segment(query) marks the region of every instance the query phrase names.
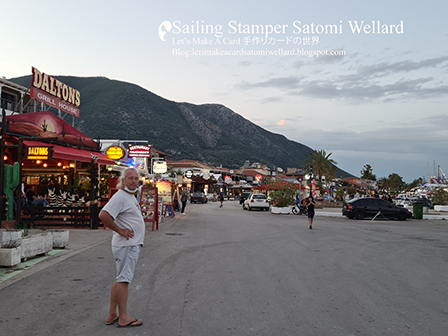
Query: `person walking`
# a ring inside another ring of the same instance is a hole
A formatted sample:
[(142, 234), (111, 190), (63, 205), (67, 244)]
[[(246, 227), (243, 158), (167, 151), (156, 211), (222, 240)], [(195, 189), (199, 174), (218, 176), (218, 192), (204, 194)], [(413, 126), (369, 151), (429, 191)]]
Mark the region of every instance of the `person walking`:
[(182, 191), (181, 200), (182, 207), (181, 209), (181, 213), (182, 215), (186, 215), (185, 212), (185, 210), (188, 198), (187, 193), (186, 195), (185, 191)]
[(309, 229), (312, 229), (312, 226), (315, 213), (314, 206), (315, 208), (316, 204), (313, 197), (309, 195), (306, 205), (308, 215)]
[(145, 224), (141, 212), (140, 206), (135, 197), (139, 184), (139, 174), (135, 168), (127, 168), (121, 177), (117, 186), (118, 190), (104, 207), (99, 215), (100, 220), (109, 228), (114, 231), (112, 239), (112, 250), (116, 265), (117, 274), (116, 280), (112, 286), (109, 314), (106, 320), (106, 325), (112, 325), (117, 323), (117, 327), (137, 327), (143, 325), (142, 321), (129, 316), (127, 310), (128, 288), (133, 278), (138, 258), (144, 242), (145, 230)]
[(219, 195), (220, 203), (220, 207), (223, 207), (224, 195), (224, 191), (221, 191)]

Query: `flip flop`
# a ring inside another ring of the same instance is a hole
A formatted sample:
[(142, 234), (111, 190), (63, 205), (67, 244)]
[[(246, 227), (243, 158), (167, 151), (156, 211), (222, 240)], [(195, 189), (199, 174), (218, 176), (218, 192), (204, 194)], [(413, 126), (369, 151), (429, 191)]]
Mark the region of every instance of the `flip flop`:
[(117, 324), (118, 329), (119, 328), (130, 327), (137, 327), (142, 326), (143, 322), (140, 323), (136, 325), (134, 325), (132, 324), (138, 321), (136, 318), (134, 321), (132, 321), (129, 323), (125, 325), (123, 325)]
[(106, 321), (106, 323), (104, 324), (108, 325), (112, 325), (118, 322), (119, 321), (119, 317), (116, 318), (116, 319), (111, 322)]

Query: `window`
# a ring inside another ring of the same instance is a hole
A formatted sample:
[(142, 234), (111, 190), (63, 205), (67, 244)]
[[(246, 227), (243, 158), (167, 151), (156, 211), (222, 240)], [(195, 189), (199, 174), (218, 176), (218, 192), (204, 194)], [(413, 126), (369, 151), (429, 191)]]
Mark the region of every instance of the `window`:
[(253, 195), (253, 199), (266, 199), (266, 196), (261, 194), (256, 194), (258, 195)]

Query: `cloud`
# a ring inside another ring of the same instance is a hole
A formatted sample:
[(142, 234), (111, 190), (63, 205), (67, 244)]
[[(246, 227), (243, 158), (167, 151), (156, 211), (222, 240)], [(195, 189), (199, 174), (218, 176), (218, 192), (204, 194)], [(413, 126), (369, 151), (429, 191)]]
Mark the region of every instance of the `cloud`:
[(423, 85), (433, 81), (433, 77), (426, 78), (420, 78), (409, 80), (402, 79), (390, 84), (361, 84), (348, 82), (344, 82), (315, 81), (309, 82), (300, 90), (290, 92), (289, 95), (305, 96), (317, 98), (334, 98), (345, 99), (357, 102), (368, 101), (372, 99), (385, 98), (384, 102), (389, 102), (398, 99), (411, 99), (416, 98), (421, 99), (434, 96), (448, 94), (448, 85), (430, 88), (423, 87)]
[(407, 60), (395, 62), (382, 62), (377, 64), (371, 65), (366, 65), (362, 66), (357, 69), (357, 75), (361, 77), (381, 77), (397, 73), (407, 72), (419, 70), (427, 68), (435, 68), (441, 66), (446, 66), (448, 63), (448, 56), (441, 57), (433, 58), (415, 62), (416, 61)]
[(305, 64), (305, 62), (303, 61), (297, 61), (293, 63), (292, 67), (296, 69), (301, 69)]
[(280, 97), (268, 97), (264, 99), (259, 103), (265, 104), (270, 103), (279, 102), (283, 99)]
[(253, 64), (253, 62), (247, 61), (242, 61), (238, 63), (239, 65), (245, 67), (249, 66)]
[(428, 167), (432, 167), (434, 161), (447, 171), (448, 167), (448, 158), (446, 158), (446, 140), (448, 136), (448, 130), (445, 126), (448, 122), (448, 115), (438, 115), (430, 117), (425, 117), (417, 121), (409, 122), (395, 126), (385, 124), (384, 128), (373, 131), (356, 132), (352, 130), (327, 131), (315, 128), (301, 128), (295, 127), (288, 123), (288, 127), (282, 128), (282, 133), (290, 139), (308, 146), (314, 149), (325, 149), (327, 153), (332, 153), (331, 158), (338, 162), (338, 167), (359, 176), (363, 165), (367, 163), (371, 164), (377, 177), (386, 176), (395, 172), (409, 182), (428, 173)]
[(285, 89), (290, 89), (298, 87), (300, 81), (299, 77), (292, 76), (288, 77), (278, 77), (269, 79), (265, 81), (260, 82), (250, 83), (246, 81), (243, 81), (235, 86), (239, 88), (247, 90), (247, 89), (260, 88), (267, 88), (271, 87), (280, 89), (284, 90)]
[[(315, 63), (319, 64), (324, 63), (335, 63), (342, 62), (346, 56), (344, 55), (324, 55), (317, 57), (314, 62)], [(339, 49), (342, 50), (343, 50), (343, 48)]]
[[(345, 64), (334, 65), (329, 63), (328, 59), (316, 60), (307, 64), (302, 61), (296, 61), (291, 64), (291, 68), (300, 70), (301, 76), (270, 77), (266, 80), (253, 82), (243, 81), (235, 85), (236, 88), (244, 90), (253, 89), (276, 89), (287, 92), (289, 96), (300, 96), (321, 99), (336, 99), (358, 104), (371, 101), (372, 99), (381, 100), (386, 103), (445, 96), (448, 94), (448, 84), (440, 72), (441, 68), (448, 68), (448, 56), (443, 56), (416, 61), (410, 60), (383, 62), (367, 65), (361, 62), (356, 66)], [(419, 76), (417, 71), (431, 68), (440, 70), (435, 71), (429, 76)], [(336, 59), (340, 61), (344, 58), (340, 57)], [(358, 55), (360, 60), (364, 55)], [(399, 74), (403, 74), (400, 79)]]

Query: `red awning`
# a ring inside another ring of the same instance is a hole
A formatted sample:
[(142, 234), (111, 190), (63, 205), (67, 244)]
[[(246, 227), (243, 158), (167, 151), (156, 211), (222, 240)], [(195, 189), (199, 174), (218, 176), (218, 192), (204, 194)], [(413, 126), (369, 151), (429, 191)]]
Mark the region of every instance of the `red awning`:
[(97, 162), (101, 164), (112, 165), (116, 163), (103, 154), (99, 152), (80, 149), (53, 144), (46, 143), (38, 141), (26, 141), (26, 140), (22, 142), (27, 146), (53, 146), (53, 158), (86, 162), (91, 162), (92, 156), (93, 155), (97, 156), (98, 160)]

